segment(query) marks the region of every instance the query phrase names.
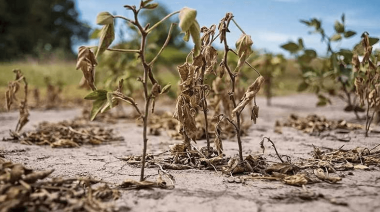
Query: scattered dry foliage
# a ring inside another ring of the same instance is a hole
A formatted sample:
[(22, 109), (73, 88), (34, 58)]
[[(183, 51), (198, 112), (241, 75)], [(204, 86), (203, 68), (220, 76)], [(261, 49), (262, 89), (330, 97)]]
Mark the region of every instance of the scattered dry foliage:
[(0, 211), (69, 211), (115, 211), (113, 204), (108, 201), (118, 199), (121, 194), (117, 189), (111, 189), (107, 183), (96, 187), (92, 185), (102, 182), (89, 178), (80, 178), (66, 179), (58, 178), (47, 180), (46, 178), (55, 170), (38, 171), (27, 168), (20, 164), (15, 164), (0, 157)]
[(344, 133), (348, 133), (353, 130), (363, 129), (364, 128), (361, 124), (349, 123), (344, 120), (328, 120), (327, 118), (313, 114), (306, 117), (301, 117), (295, 114), (291, 114), (288, 119), (288, 120), (282, 123), (280, 121), (276, 121), (275, 128), (275, 132), (282, 133), (282, 126), (294, 128), (308, 134), (313, 135), (320, 135), (320, 133), (327, 131), (342, 130), (338, 132)]
[[(260, 144), (264, 152), (264, 142), (266, 138), (272, 145), (280, 162), (278, 163), (266, 159), (264, 154), (246, 156), (244, 160), (240, 161), (238, 157), (228, 158), (218, 154), (217, 150), (207, 151), (207, 147), (200, 148), (200, 150), (193, 146), (193, 150), (186, 151), (186, 146), (184, 143), (180, 144), (170, 145), (170, 150), (156, 155), (148, 154), (146, 160), (146, 167), (160, 167), (160, 170), (169, 169), (175, 170), (198, 169), (214, 170), (222, 173), (227, 176), (226, 181), (232, 183), (243, 183), (249, 180), (262, 180), (279, 181), (285, 184), (296, 186), (323, 182), (332, 183), (339, 183), (346, 175), (350, 175), (355, 170), (371, 170), (371, 166), (375, 166), (380, 167), (380, 150), (377, 146), (371, 149), (358, 147), (350, 150), (344, 150), (343, 147), (337, 150), (331, 149), (322, 152), (322, 148), (314, 147), (312, 154), (312, 158), (307, 159), (303, 159), (293, 162), (290, 157), (286, 155), (282, 155), (278, 152), (274, 143), (271, 139), (265, 137)], [(129, 156), (121, 159), (132, 165), (141, 165), (142, 156)], [(287, 158), (285, 162), (283, 158)]]
[[(336, 183), (342, 180), (346, 175), (343, 171), (348, 171), (348, 175), (352, 174), (352, 171), (357, 169), (364, 170), (371, 170), (370, 166), (380, 166), (380, 151), (377, 146), (371, 149), (358, 147), (351, 150), (343, 150), (342, 147), (338, 150), (328, 149), (331, 151), (323, 151), (319, 148), (315, 147), (312, 153), (313, 157), (308, 159), (301, 159), (296, 162), (291, 162), (290, 158), (287, 156), (288, 161), (284, 162), (281, 155), (279, 155), (272, 141), (268, 138), (267, 138), (272, 144), (281, 163), (270, 163), (262, 156), (247, 156), (243, 163), (238, 163), (230, 160), (227, 171), (232, 176), (226, 180), (229, 182), (236, 182), (241, 183), (247, 180), (253, 180), (257, 179), (266, 180), (277, 180), (289, 185), (300, 186), (308, 184), (323, 182), (332, 183)], [(245, 172), (250, 174), (237, 177), (233, 177), (232, 174), (237, 173), (243, 173)], [(333, 176), (329, 174), (333, 172)]]
[(112, 141), (119, 141), (124, 139), (121, 137), (116, 137), (112, 129), (107, 129), (81, 118), (78, 118), (71, 121), (65, 121), (54, 123), (43, 122), (38, 125), (35, 131), (26, 132), (21, 134), (11, 132), (11, 139), (6, 140), (13, 140), (15, 139), (19, 141), (23, 144), (27, 144), (29, 145), (33, 144), (40, 145), (49, 145), (53, 148), (62, 147), (72, 148), (79, 147), (86, 144), (97, 145)]

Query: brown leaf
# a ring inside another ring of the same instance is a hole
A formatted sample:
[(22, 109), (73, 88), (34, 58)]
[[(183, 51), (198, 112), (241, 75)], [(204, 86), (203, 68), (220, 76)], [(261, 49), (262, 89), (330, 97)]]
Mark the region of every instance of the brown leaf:
[(97, 64), (97, 62), (94, 54), (89, 47), (81, 46), (78, 51), (78, 55), (76, 67), (76, 70), (81, 69), (88, 85), (90, 86), (92, 90), (96, 90), (95, 84), (95, 67)]
[(256, 95), (259, 91), (261, 87), (261, 86), (265, 80), (264, 77), (260, 76), (259, 76), (252, 85), (249, 86), (243, 97), (241, 101), (237, 106), (237, 107), (233, 109), (232, 113), (241, 112), (244, 108)]
[(288, 176), (284, 178), (283, 177), (283, 182), (286, 184), (298, 186), (306, 185), (306, 184), (311, 181), (310, 180), (305, 174), (298, 174), (294, 175)]
[(320, 179), (326, 181), (328, 181), (332, 183), (335, 183), (342, 180), (340, 177), (332, 177), (327, 174), (329, 173), (326, 173), (320, 168), (314, 170), (314, 174)]
[(67, 139), (61, 139), (49, 145), (53, 148), (62, 147), (70, 147), (68, 148), (76, 147), (80, 147), (77, 143), (71, 140)]

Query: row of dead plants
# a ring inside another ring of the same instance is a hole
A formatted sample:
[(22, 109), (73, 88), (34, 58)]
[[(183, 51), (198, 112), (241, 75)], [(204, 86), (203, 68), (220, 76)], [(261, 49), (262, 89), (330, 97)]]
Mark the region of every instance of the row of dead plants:
[[(81, 69), (87, 84), (94, 91), (84, 98), (93, 101), (93, 107), (90, 113), (91, 121), (100, 113), (118, 105), (122, 101), (131, 104), (138, 114), (143, 126), (143, 153), (141, 157), (141, 171), (140, 180), (144, 181), (144, 169), (147, 157), (148, 124), (152, 123), (148, 118), (149, 114), (154, 113), (155, 101), (161, 94), (165, 93), (170, 89), (170, 85), (162, 87), (155, 78), (153, 65), (169, 41), (174, 22), (169, 30), (168, 36), (160, 51), (150, 62), (146, 61), (146, 47), (149, 34), (164, 21), (179, 12), (179, 26), (185, 35), (184, 40), (189, 42), (190, 36), (194, 43), (194, 47), (187, 57), (185, 64), (177, 66), (181, 80), (180, 91), (173, 116), (180, 124), (170, 124), (169, 129), (177, 129), (183, 140), (183, 144), (174, 147), (190, 153), (193, 149), (190, 142), (204, 137), (207, 141), (207, 145), (204, 159), (210, 160), (214, 157), (220, 158), (223, 156), (222, 133), (233, 134), (237, 137), (239, 152), (239, 161), (243, 161), (241, 136), (246, 128), (242, 126), (242, 111), (247, 105), (251, 105), (251, 118), (255, 123), (258, 116), (258, 105), (251, 104), (265, 79), (257, 72), (260, 76), (248, 87), (246, 92), (238, 95), (237, 91), (239, 72), (244, 64), (251, 53), (252, 40), (237, 24), (231, 13), (227, 13), (218, 26), (213, 25), (209, 28), (205, 27), (200, 28), (196, 18), (196, 10), (186, 8), (169, 14), (160, 21), (151, 26), (149, 22), (145, 27), (141, 25), (139, 19), (139, 11), (155, 9), (158, 3), (151, 3), (151, 0), (141, 1), (140, 7), (127, 5), (123, 6), (133, 13), (133, 20), (125, 17), (104, 12), (97, 15), (97, 23), (104, 26), (100, 33), (99, 44), (94, 55), (90, 47), (80, 47), (78, 56), (77, 69)], [(130, 54), (137, 54), (143, 69), (143, 76), (138, 78), (143, 87), (145, 103), (143, 108), (139, 108), (135, 100), (123, 94), (122, 89), (123, 82), (121, 80), (118, 87), (115, 91), (100, 90), (95, 87), (95, 67), (97, 63), (96, 57), (106, 51), (111, 51)], [(140, 32), (141, 44), (139, 49), (114, 49), (109, 47), (114, 39), (114, 19), (121, 19), (134, 26)], [(234, 23), (243, 33), (236, 45), (236, 51), (230, 48), (227, 42), (230, 22)], [(224, 46), (224, 54), (222, 59), (219, 63), (217, 74), (215, 70), (218, 63), (216, 50), (212, 45), (218, 37)], [(238, 63), (233, 71), (228, 63), (228, 56), (232, 53), (239, 58)], [(219, 75), (218, 79), (213, 82), (213, 90), (206, 78), (209, 74)], [(214, 134), (214, 143), (216, 147), (216, 152), (214, 156), (210, 143), (210, 134)], [(197, 127), (196, 116), (203, 111), (203, 120), (199, 123), (204, 127)], [(208, 114), (211, 110), (215, 110), (212, 117)], [(154, 135), (154, 126), (151, 130)]]

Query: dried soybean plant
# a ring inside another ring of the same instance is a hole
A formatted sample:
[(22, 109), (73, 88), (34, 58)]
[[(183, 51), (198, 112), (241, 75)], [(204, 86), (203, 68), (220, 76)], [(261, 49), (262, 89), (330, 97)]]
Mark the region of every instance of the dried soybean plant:
[[(195, 141), (197, 129), (196, 124), (196, 115), (199, 109), (203, 111), (204, 117), (205, 132), (207, 144), (206, 158), (211, 156), (212, 152), (208, 130), (209, 126), (209, 121), (214, 123), (215, 138), (214, 143), (219, 156), (223, 152), (221, 137), (222, 130), (220, 125), (225, 119), (233, 126), (237, 136), (239, 147), (239, 154), (241, 161), (243, 161), (241, 139), (241, 115), (243, 108), (254, 99), (264, 79), (260, 74), (256, 81), (251, 85), (243, 96), (239, 104), (236, 103), (237, 95), (235, 90), (240, 70), (246, 61), (246, 60), (252, 52), (251, 47), (253, 43), (249, 35), (246, 35), (242, 29), (243, 34), (236, 44), (237, 52), (229, 48), (227, 42), (226, 35), (229, 31), (228, 27), (231, 20), (240, 28), (233, 19), (233, 15), (229, 12), (222, 20), (218, 27), (219, 33), (215, 36), (216, 25), (200, 28), (195, 18), (196, 14), (195, 10), (188, 9), (181, 17), (187, 17), (181, 19), (180, 26), (186, 34), (184, 38), (186, 42), (191, 34), (195, 43), (195, 48), (188, 56), (192, 55), (192, 62), (187, 61), (182, 65), (178, 67), (181, 80), (180, 88), (181, 92), (177, 99), (176, 110), (174, 116), (180, 123), (180, 133), (184, 135), (184, 149), (190, 149), (190, 139)], [(217, 75), (214, 69), (217, 63), (217, 51), (211, 44), (220, 36), (220, 42), (224, 44), (225, 49), (223, 58), (219, 66), (219, 77), (214, 80), (213, 84), (215, 96), (211, 105), (217, 114), (214, 118), (209, 120), (207, 113), (209, 109), (207, 101), (207, 97), (211, 89), (209, 85), (205, 83), (205, 74), (213, 73)], [(238, 63), (233, 73), (227, 64), (229, 51), (235, 53), (239, 58)], [(219, 89), (225, 70), (229, 74), (231, 90), (223, 89)], [(252, 109), (252, 119), (256, 121), (258, 110), (256, 103)], [(231, 102), (225, 101), (220, 92), (227, 91), (227, 95)], [(224, 110), (227, 114), (219, 114), (220, 108), (220, 104), (223, 104)], [(231, 120), (231, 109), (236, 118), (235, 122)], [(201, 38), (198, 37), (199, 31), (203, 33)]]
[[(217, 115), (220, 118), (225, 119), (235, 127), (239, 150), (239, 158), (241, 163), (243, 159), (241, 136), (241, 115), (244, 108), (254, 100), (254, 104), (251, 108), (251, 118), (255, 124), (258, 116), (259, 107), (256, 104), (255, 97), (264, 81), (264, 79), (256, 69), (254, 69), (259, 76), (247, 89), (239, 103), (237, 103), (237, 97), (235, 92), (236, 88), (236, 82), (239, 76), (239, 72), (245, 63), (249, 65), (246, 60), (252, 52), (251, 47), (253, 43), (250, 36), (245, 33), (236, 22), (233, 18), (233, 13), (227, 13), (225, 17), (221, 21), (218, 26), (219, 32), (220, 41), (224, 46), (224, 53), (223, 58), (220, 65), (223, 71), (227, 71), (230, 81), (230, 87), (229, 96), (233, 107), (232, 112), (232, 116), (235, 116), (235, 122), (228, 117), (224, 114)], [(234, 23), (240, 30), (243, 33), (239, 39), (236, 43), (237, 53), (229, 47), (227, 41), (227, 32), (229, 32), (229, 26), (231, 19)], [(239, 59), (234, 71), (231, 70), (227, 62), (228, 60), (228, 52), (232, 52), (237, 55)]]
[(28, 116), (29, 118), (28, 101), (28, 84), (26, 79), (23, 75), (20, 69), (15, 69), (12, 71), (16, 74), (15, 80), (8, 83), (8, 89), (6, 92), (6, 102), (7, 110), (9, 111), (13, 102), (18, 101), (16, 97), (17, 92), (20, 88), (20, 82), (22, 81), (24, 84), (24, 99), (20, 101), (19, 110), (19, 119), (15, 129), (16, 134), (17, 133), (21, 131), (21, 130), (26, 124), (29, 121)]
[[(162, 47), (154, 58), (150, 62), (146, 61), (146, 48), (148, 36), (151, 32), (163, 22), (172, 16), (181, 12), (186, 15), (189, 15), (187, 8), (169, 14), (151, 27), (149, 23), (145, 26), (142, 26), (139, 20), (139, 13), (143, 10), (149, 9), (154, 9), (159, 5), (156, 3), (151, 3), (152, 0), (141, 1), (139, 8), (135, 6), (125, 5), (125, 8), (133, 12), (133, 20), (123, 16), (113, 15), (107, 12), (102, 12), (97, 15), (97, 23), (105, 26), (101, 29), (99, 44), (95, 55), (89, 47), (80, 46), (79, 49), (77, 64), (77, 69), (81, 69), (84, 75), (86, 82), (93, 91), (84, 99), (94, 100), (91, 112), (91, 120), (93, 120), (99, 112), (103, 112), (115, 106), (121, 101), (127, 102), (132, 105), (140, 116), (143, 122), (143, 154), (141, 162), (142, 165), (141, 170), (140, 181), (144, 181), (144, 169), (146, 160), (147, 140), (148, 142), (147, 133), (148, 117), (150, 109), (154, 112), (154, 107), (155, 99), (161, 94), (165, 93), (170, 89), (170, 85), (161, 88), (154, 76), (153, 71), (153, 65), (168, 43), (171, 37), (171, 33), (174, 23), (170, 27), (167, 38)], [(105, 50), (123, 53), (130, 53), (137, 54), (143, 69), (143, 76), (138, 78), (144, 88), (144, 92), (145, 105), (141, 111), (133, 98), (127, 96), (122, 93), (122, 81), (120, 81), (118, 88), (112, 92), (104, 90), (98, 90), (95, 86), (95, 67), (97, 63), (96, 57), (103, 53)], [(114, 29), (114, 19), (118, 18), (124, 20), (138, 29), (141, 37), (140, 49), (117, 49), (109, 48), (115, 36)], [(198, 36), (195, 30), (191, 34), (193, 38)], [(183, 23), (183, 14), (180, 18), (180, 24)], [(188, 28), (194, 28), (195, 26), (189, 25)], [(190, 31), (186, 36), (190, 37)], [(199, 50), (200, 46), (194, 48)]]
[[(356, 74), (355, 82), (356, 92), (360, 99), (360, 103), (363, 107), (366, 103), (366, 115), (365, 136), (368, 137), (369, 130), (375, 114), (376, 113), (380, 112), (380, 66), (379, 62), (380, 58), (380, 54), (376, 55), (377, 56), (372, 55), (372, 51), (373, 47), (370, 45), (370, 41), (369, 34), (365, 31), (362, 35), (362, 45), (364, 49), (364, 54), (361, 62), (358, 55), (354, 55), (352, 59), (353, 70)], [(374, 110), (370, 116), (370, 109)]]

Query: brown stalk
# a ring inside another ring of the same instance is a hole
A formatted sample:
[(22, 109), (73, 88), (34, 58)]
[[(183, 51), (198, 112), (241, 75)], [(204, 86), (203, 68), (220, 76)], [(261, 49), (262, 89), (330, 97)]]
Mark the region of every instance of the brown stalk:
[(138, 53), (144, 70), (143, 78), (138, 80), (142, 83), (144, 90), (144, 97), (145, 103), (144, 108), (144, 112), (140, 113), (140, 112), (136, 105), (133, 105), (140, 114), (143, 121), (143, 150), (141, 172), (140, 177), (140, 181), (144, 181), (144, 172), (146, 160), (147, 142), (148, 142), (147, 133), (148, 118), (149, 112), (149, 108), (151, 100), (155, 97), (153, 94), (148, 92), (148, 77), (152, 85), (158, 84), (156, 79), (154, 77), (152, 71), (152, 67), (151, 67), (161, 53), (167, 45), (170, 39), (173, 23), (171, 26), (166, 40), (162, 47), (158, 53), (150, 63), (147, 62), (145, 56), (147, 37), (150, 31), (152, 30), (165, 20), (173, 15), (179, 12), (174, 12), (168, 15), (152, 27), (146, 26), (148, 27), (142, 27), (138, 19), (138, 15), (141, 9), (136, 10), (135, 7), (130, 7), (134, 14), (134, 20), (131, 20), (122, 16), (114, 16), (114, 18), (120, 18), (125, 20), (129, 22), (135, 26), (140, 31), (141, 37), (141, 42), (139, 50), (123, 50), (115, 49), (109, 50), (131, 53)]
[(207, 145), (207, 149), (209, 152), (210, 148), (210, 144), (208, 130), (208, 116), (207, 118), (208, 107), (206, 97), (206, 91), (207, 87), (204, 84), (204, 78), (206, 67), (206, 62), (204, 58), (203, 59), (203, 63), (201, 71), (201, 80), (200, 78), (201, 86), (201, 95), (202, 101), (201, 101), (203, 113), (204, 113), (205, 126), (205, 130)]
[[(223, 61), (222, 61), (229, 75), (231, 84), (230, 99), (232, 103), (234, 108), (237, 106), (234, 93), (235, 89), (236, 75), (232, 73), (230, 68), (229, 67), (227, 62), (228, 60), (228, 53), (230, 50), (229, 45), (228, 47), (226, 36), (223, 36), (222, 43), (223, 41), (224, 47), (224, 52)], [(240, 119), (241, 111), (238, 111), (235, 113), (236, 117), (236, 131), (238, 143), (239, 153), (239, 157), (240, 161), (243, 161), (242, 147), (241, 136), (241, 126)], [(226, 22), (225, 31), (228, 27), (230, 22), (228, 19)]]

